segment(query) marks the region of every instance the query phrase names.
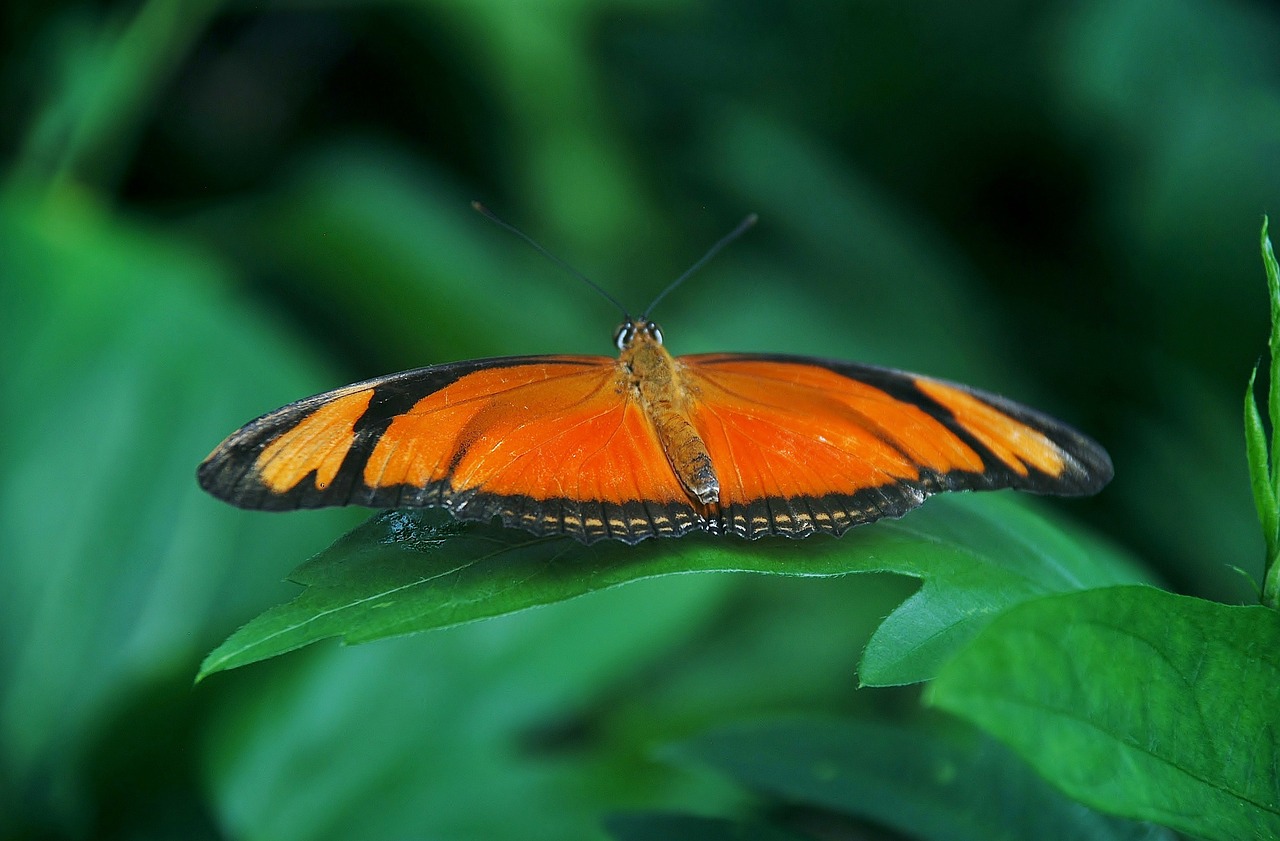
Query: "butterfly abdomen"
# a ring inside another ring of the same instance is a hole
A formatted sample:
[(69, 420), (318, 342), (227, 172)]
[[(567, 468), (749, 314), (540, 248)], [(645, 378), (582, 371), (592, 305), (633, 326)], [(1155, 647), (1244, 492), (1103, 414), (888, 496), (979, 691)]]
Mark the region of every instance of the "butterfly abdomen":
[(627, 381), (625, 386), (639, 403), (650, 422), (670, 467), (696, 507), (714, 506), (720, 499), (720, 486), (707, 445), (699, 435), (692, 419), (693, 400), (672, 356), (656, 341), (646, 340), (641, 333), (634, 342), (624, 350), (619, 361), (620, 369)]

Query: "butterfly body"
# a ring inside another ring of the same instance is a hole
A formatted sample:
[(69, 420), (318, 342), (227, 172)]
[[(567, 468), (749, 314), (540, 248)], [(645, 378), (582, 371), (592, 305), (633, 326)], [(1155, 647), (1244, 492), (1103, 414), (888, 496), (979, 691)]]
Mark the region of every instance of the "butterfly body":
[(450, 363), (369, 380), (291, 404), (245, 425), (214, 450), (198, 469), (199, 483), (213, 495), (244, 508), (279, 510), (353, 504), (384, 508), (442, 506), (461, 519), (502, 522), (538, 534), (567, 534), (586, 542), (607, 538), (629, 542), (701, 531), (744, 537), (837, 535), (856, 525), (903, 514), (935, 492), (1013, 487), (1038, 493), (1077, 495), (1097, 492), (1113, 475), (1110, 460), (1099, 445), (1060, 422), (1004, 398), (952, 383), (874, 366), (804, 357), (727, 353), (672, 357), (654, 323), (636, 318), (618, 329), (619, 356), (532, 356)]
[(671, 468), (692, 500), (704, 506), (714, 506), (719, 502), (720, 489), (714, 466), (706, 444), (699, 435), (694, 416), (697, 394), (684, 369), (661, 344), (661, 333), (654, 323), (641, 319), (637, 322), (629, 322), (619, 329), (617, 341), (621, 351), (618, 366), (625, 383), (629, 399), (636, 401), (649, 421)]

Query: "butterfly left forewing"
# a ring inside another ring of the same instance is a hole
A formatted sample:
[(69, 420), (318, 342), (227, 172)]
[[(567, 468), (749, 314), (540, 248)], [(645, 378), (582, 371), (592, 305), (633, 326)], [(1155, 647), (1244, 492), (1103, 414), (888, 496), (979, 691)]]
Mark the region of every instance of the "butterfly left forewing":
[[(399, 506), (412, 497), (424, 501), (433, 493), (438, 493), (448, 472), (445, 462), (456, 451), (462, 426), (459, 419), (481, 407), (474, 380), (497, 370), (520, 371), (513, 379), (564, 376), (598, 369), (603, 357), (518, 357), (470, 361), (432, 366), (368, 380), (295, 402), (246, 424), (217, 447), (198, 468), (198, 481), (211, 494), (246, 509), (282, 510), (356, 504), (383, 507)], [(372, 469), (371, 459), (384, 460), (388, 449), (404, 453), (403, 430), (397, 428), (426, 402), (440, 404), (430, 434), (411, 443), (420, 457), (412, 486), (404, 470), (398, 477), (387, 473), (381, 461)]]
[(587, 541), (608, 537), (633, 542), (649, 536), (678, 535), (699, 527), (696, 513), (668, 466), (651, 426), (618, 381), (618, 360), (604, 357), (549, 356), (482, 360), (430, 367), (363, 382), (294, 403), (250, 423), (223, 442), (198, 469), (199, 482), (211, 493), (240, 507), (273, 510), (355, 504), (376, 507), (444, 506), (461, 519), (486, 521), (493, 518), (538, 534), (568, 534)]
[(1016, 488), (1035, 492), (1071, 495), (1095, 492), (1111, 478), (1111, 464), (1103, 448), (1063, 423), (995, 395), (903, 372), (857, 364), (799, 357), (732, 354), (680, 357), (687, 381), (697, 396), (698, 423), (715, 464), (733, 466), (721, 472), (721, 530), (749, 537), (772, 534), (799, 536), (820, 532), (839, 534), (855, 525), (902, 514), (920, 504), (927, 495), (945, 490)]

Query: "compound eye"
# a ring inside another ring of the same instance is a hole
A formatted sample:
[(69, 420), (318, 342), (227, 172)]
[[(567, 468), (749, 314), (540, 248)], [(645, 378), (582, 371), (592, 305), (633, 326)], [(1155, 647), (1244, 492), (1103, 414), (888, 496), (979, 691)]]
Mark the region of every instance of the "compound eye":
[(634, 323), (627, 321), (617, 327), (614, 336), (614, 340), (616, 347), (620, 350), (624, 349), (634, 340)]
[(663, 335), (660, 327), (656, 323), (650, 322), (646, 325), (646, 331), (656, 344), (663, 344)]

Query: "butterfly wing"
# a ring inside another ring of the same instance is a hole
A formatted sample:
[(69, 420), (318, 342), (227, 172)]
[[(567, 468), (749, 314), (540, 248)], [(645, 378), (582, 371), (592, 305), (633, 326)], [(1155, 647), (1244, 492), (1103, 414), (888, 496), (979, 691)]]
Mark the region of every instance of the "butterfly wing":
[(736, 354), (710, 354), (679, 358), (687, 385), (696, 396), (695, 424), (717, 469), (722, 494), (713, 529), (750, 538), (770, 534), (800, 537), (819, 532), (839, 534), (855, 525), (901, 515), (921, 504), (928, 495), (942, 491), (1014, 488), (1043, 494), (1080, 495), (1097, 492), (1113, 474), (1110, 458), (1099, 445), (1063, 423), (1001, 397), (956, 384), (874, 366), (800, 357)]
[(443, 506), (462, 519), (486, 520), (499, 515), (505, 524), (541, 534), (567, 533), (586, 541), (610, 537), (632, 542), (651, 536), (682, 534), (699, 526), (695, 512), (669, 467), (644, 414), (619, 385), (617, 359), (585, 356), (539, 356), (471, 361), (424, 368), (356, 384), (294, 403), (251, 422), (222, 443), (198, 469), (199, 482), (210, 493), (240, 507), (277, 510), (355, 504), (376, 507)]
[(1055, 420), (1000, 397), (951, 383), (878, 367), (800, 357), (717, 354), (678, 358), (680, 377), (691, 399), (691, 417), (720, 480), (720, 503), (708, 507), (689, 500), (617, 360), (605, 357), (545, 356), (481, 360), (430, 367), (362, 382), (291, 404), (251, 422), (224, 441), (198, 468), (199, 483), (213, 495), (244, 508), (279, 510), (355, 504), (376, 507), (444, 506), (461, 519), (502, 521), (538, 534), (567, 534), (588, 542), (607, 537), (633, 543), (650, 536), (678, 536), (697, 529), (743, 536), (837, 534), (861, 523), (902, 515), (941, 490), (1010, 488), (1071, 496), (1095, 492), (1112, 477), (1111, 460), (1095, 442)]

